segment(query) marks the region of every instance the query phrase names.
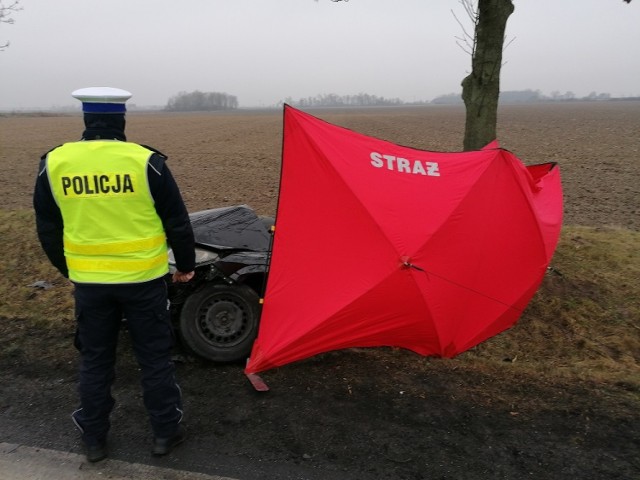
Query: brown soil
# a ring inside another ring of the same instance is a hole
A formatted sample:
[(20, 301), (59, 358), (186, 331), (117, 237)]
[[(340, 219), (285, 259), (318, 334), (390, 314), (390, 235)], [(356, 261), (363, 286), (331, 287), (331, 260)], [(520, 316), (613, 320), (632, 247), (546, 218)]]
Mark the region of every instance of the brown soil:
[[(565, 224), (590, 226), (615, 225), (636, 230), (640, 228), (639, 198), (640, 194), (640, 135), (640, 102), (596, 102), (555, 105), (523, 105), (502, 107), (497, 135), (502, 146), (512, 151), (527, 164), (558, 162), (562, 173), (565, 199)], [(245, 203), (264, 215), (275, 213), (278, 190), (282, 124), (281, 111), (273, 112), (240, 112), (212, 115), (128, 114), (128, 139), (152, 146), (168, 155), (171, 168), (177, 178), (189, 211)], [(318, 110), (309, 112), (328, 121), (362, 133), (412, 147), (437, 151), (457, 151), (461, 149), (464, 123), (464, 111), (461, 107), (435, 107), (355, 110)], [(29, 208), (38, 157), (54, 146), (79, 138), (83, 122), (79, 116), (63, 117), (0, 117), (0, 167), (3, 172), (0, 181), (4, 209)]]
[[(111, 451), (114, 458), (249, 479), (523, 479), (640, 479), (640, 442), (637, 386), (622, 383), (602, 389), (592, 381), (568, 380), (562, 376), (529, 377), (508, 361), (477, 369), (464, 355), (453, 360), (429, 359), (398, 349), (355, 349), (333, 352), (263, 373), (272, 390), (264, 394), (254, 392), (242, 374), (242, 365), (210, 365), (177, 351), (179, 381), (184, 391), (190, 440), (167, 459), (153, 461), (148, 453), (149, 431), (142, 405), (135, 365), (124, 334), (118, 379), (114, 391), (118, 403), (112, 419)], [(638, 231), (640, 187), (640, 102), (606, 102), (553, 105), (506, 106), (500, 112), (499, 141), (526, 163), (559, 162), (565, 194), (565, 224), (593, 226), (615, 225)], [(238, 112), (212, 115), (129, 114), (128, 139), (153, 146), (170, 156), (169, 164), (180, 185), (190, 211), (245, 202), (262, 214), (274, 214), (277, 200), (281, 138), (281, 112)], [(74, 326), (70, 324), (53, 332), (44, 332), (16, 320), (5, 320), (3, 344), (7, 347), (20, 336), (23, 348), (5, 348), (0, 373), (0, 440), (79, 452), (82, 448), (67, 416), (75, 406), (76, 355), (71, 346)], [(57, 144), (78, 139), (82, 122), (79, 116), (61, 117), (0, 117), (0, 189), (5, 209), (29, 209), (38, 156)], [(320, 110), (309, 113), (354, 130), (411, 147), (452, 152), (461, 148), (464, 112), (456, 106), (348, 111)], [(34, 347), (42, 353), (38, 359), (24, 354)]]

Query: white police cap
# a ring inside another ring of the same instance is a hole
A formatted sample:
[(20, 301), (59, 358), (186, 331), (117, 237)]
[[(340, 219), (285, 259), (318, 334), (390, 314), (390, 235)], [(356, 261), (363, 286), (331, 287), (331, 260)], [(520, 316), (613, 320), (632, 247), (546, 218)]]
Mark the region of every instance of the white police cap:
[(129, 92), (118, 88), (106, 87), (88, 87), (73, 91), (72, 96), (81, 101), (84, 113), (126, 113), (126, 101), (133, 95)]

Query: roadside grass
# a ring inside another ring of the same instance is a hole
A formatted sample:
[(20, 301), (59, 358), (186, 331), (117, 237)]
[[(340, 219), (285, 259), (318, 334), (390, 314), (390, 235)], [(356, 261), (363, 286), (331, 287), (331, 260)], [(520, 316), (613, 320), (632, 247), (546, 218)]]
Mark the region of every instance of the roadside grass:
[[(512, 328), (449, 361), (417, 357), (406, 367), (420, 370), (429, 368), (464, 369), (486, 377), (508, 377), (518, 381), (559, 384), (577, 382), (621, 389), (640, 403), (640, 276), (640, 233), (624, 229), (565, 226), (551, 266), (539, 289), (518, 323)], [(5, 340), (0, 351), (0, 358), (14, 356), (17, 351), (29, 358), (31, 349), (42, 348), (36, 339), (29, 340), (29, 332), (36, 331), (65, 345), (50, 345), (49, 355), (69, 356), (69, 332), (73, 330), (73, 310), (72, 287), (49, 263), (37, 241), (33, 213), (27, 210), (15, 211), (0, 210), (0, 234), (5, 251), (0, 278), (0, 337)], [(395, 363), (383, 349), (367, 349), (367, 355)], [(51, 288), (31, 286), (41, 281), (51, 284)]]
[[(8, 319), (20, 319), (36, 327), (56, 329), (63, 322), (70, 322), (73, 318), (73, 310), (72, 287), (69, 281), (60, 275), (50, 263), (41, 248), (37, 238), (33, 212), (24, 210), (12, 211), (0, 210), (0, 236), (5, 249), (1, 268), (3, 273), (0, 277), (0, 317)], [(50, 288), (30, 286), (41, 281), (51, 284)]]
[(465, 361), (489, 363), (499, 361), (520, 364), (522, 369), (536, 375), (556, 378), (569, 377), (596, 382), (628, 383), (640, 392), (640, 287), (640, 233), (618, 228), (593, 228), (570, 226), (563, 229), (560, 241), (549, 269), (539, 289), (516, 326), (469, 351)]

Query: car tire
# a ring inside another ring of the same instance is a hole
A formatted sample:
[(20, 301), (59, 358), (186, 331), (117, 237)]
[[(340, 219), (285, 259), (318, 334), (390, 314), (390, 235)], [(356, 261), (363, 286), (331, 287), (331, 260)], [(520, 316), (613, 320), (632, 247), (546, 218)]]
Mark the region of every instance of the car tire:
[(179, 330), (184, 344), (198, 356), (216, 362), (233, 362), (246, 359), (250, 354), (253, 343), (257, 334), (260, 311), (259, 297), (251, 288), (245, 285), (208, 284), (187, 298), (180, 313)]

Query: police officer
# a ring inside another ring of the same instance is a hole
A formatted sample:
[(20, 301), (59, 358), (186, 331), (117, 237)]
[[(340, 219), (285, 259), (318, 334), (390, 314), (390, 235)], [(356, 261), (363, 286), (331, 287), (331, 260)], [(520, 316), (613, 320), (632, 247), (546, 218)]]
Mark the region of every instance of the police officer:
[(183, 414), (181, 392), (176, 380), (170, 354), (173, 338), (168, 309), (167, 288), (164, 277), (168, 272), (168, 243), (173, 250), (178, 271), (173, 275), (173, 282), (187, 282), (193, 277), (195, 265), (194, 236), (185, 205), (163, 154), (149, 147), (125, 141), (125, 103), (132, 95), (127, 91), (106, 87), (93, 87), (77, 90), (71, 94), (82, 102), (85, 127), (81, 140), (56, 147), (41, 158), (34, 194), (37, 232), (44, 251), (54, 266), (73, 282), (77, 325), (76, 344), (81, 356), (79, 383), (80, 406), (71, 416), (81, 433), (89, 462), (95, 462), (107, 457), (107, 436), (110, 426), (109, 418), (115, 402), (110, 392), (115, 376), (116, 345), (122, 318), (126, 319), (134, 350), (141, 371), (144, 403), (148, 413), (154, 437), (152, 451), (153, 455), (165, 455), (185, 439), (186, 431), (181, 422)]

